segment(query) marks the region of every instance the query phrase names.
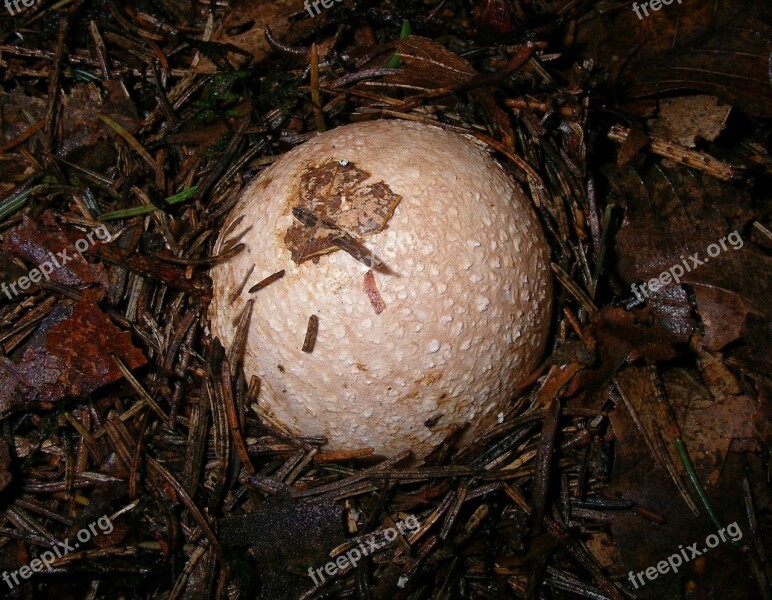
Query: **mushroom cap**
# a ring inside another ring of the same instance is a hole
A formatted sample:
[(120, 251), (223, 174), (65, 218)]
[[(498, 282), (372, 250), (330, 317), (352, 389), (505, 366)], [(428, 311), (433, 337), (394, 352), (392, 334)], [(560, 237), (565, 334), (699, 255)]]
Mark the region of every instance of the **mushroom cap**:
[[(210, 312), (212, 333), (228, 345), (233, 342), (237, 319), (250, 299), (255, 299), (244, 354), (245, 374), (260, 376), (259, 406), (297, 435), (326, 436), (330, 450), (373, 447), (378, 454), (393, 454), (408, 448), (421, 458), (443, 439), (449, 425), (470, 423), (465, 436), (493, 423), (510, 403), (518, 383), (535, 368), (544, 350), (551, 316), (551, 281), (548, 244), (528, 199), (498, 163), (473, 139), (432, 126), (403, 121), (379, 120), (343, 126), (320, 135), (290, 151), (248, 185), (226, 223), (214, 250), (218, 253), (237, 241), (247, 246), (239, 255), (213, 268), (214, 298)], [(291, 209), (313, 203), (318, 214), (335, 187), (337, 209), (353, 208), (339, 220), (389, 268), (368, 274), (368, 268), (340, 249), (297, 264), (288, 247), (288, 231), (299, 227)], [(318, 315), (318, 333), (312, 353), (302, 351), (310, 315)], [(372, 277), (386, 309), (376, 315), (377, 302), (365, 294), (365, 277)], [(259, 281), (283, 269), (285, 276), (251, 295), (248, 290)], [(366, 232), (391, 207), (384, 230)]]

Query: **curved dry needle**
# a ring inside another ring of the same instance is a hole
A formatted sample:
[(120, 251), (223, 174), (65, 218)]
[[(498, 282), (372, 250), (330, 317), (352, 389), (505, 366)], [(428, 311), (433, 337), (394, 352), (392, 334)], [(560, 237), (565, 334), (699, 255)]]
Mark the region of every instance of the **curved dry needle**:
[(308, 227), (313, 227), (319, 225), (341, 233), (330, 241), (338, 247), (366, 266), (374, 270), (390, 274), (391, 270), (376, 256), (371, 251), (366, 248), (362, 242), (352, 235), (334, 224), (320, 218), (310, 210), (300, 207), (294, 207), (292, 211), (294, 217), (304, 225)]

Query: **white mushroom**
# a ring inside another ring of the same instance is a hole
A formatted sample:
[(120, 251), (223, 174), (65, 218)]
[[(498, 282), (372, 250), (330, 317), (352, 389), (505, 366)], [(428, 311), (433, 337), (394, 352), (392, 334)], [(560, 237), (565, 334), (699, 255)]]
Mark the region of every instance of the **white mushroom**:
[[(436, 127), (409, 122), (380, 120), (344, 126), (318, 136), (286, 154), (247, 187), (215, 246), (218, 253), (238, 240), (248, 248), (212, 270), (215, 295), (210, 312), (212, 331), (226, 346), (233, 341), (236, 320), (250, 299), (255, 299), (243, 361), (247, 376), (257, 375), (261, 380), (258, 402), (265, 411), (296, 434), (327, 437), (330, 450), (372, 447), (381, 455), (411, 449), (420, 458), (442, 439), (450, 425), (469, 423), (468, 434), (494, 422), (511, 401), (516, 385), (535, 368), (544, 350), (552, 311), (548, 245), (526, 196), (496, 162), (472, 139)], [(365, 246), (384, 266), (371, 270), (340, 247), (348, 244), (354, 255)], [(312, 352), (308, 352), (307, 329), (311, 315), (318, 317), (318, 330)], [(254, 293), (248, 291), (257, 283), (284, 269), (285, 275)]]

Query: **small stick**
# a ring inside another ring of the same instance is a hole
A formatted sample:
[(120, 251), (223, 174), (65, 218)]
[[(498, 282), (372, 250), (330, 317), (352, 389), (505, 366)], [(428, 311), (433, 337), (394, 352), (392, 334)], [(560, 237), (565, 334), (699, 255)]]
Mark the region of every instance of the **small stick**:
[(249, 289), (248, 293), (252, 294), (257, 292), (263, 289), (269, 285), (282, 278), (285, 274), (285, 270), (283, 269), (273, 274), (268, 276)]
[(369, 299), (375, 313), (379, 315), (385, 310), (386, 306), (377, 288), (372, 269), (368, 270), (365, 275), (363, 288)]
[(319, 320), (317, 315), (311, 315), (309, 318), (307, 331), (302, 349), (303, 352), (308, 353), (312, 353), (315, 346), (318, 331)]
[(335, 230), (340, 232), (340, 236), (332, 240), (332, 243), (349, 254), (354, 258), (363, 264), (373, 269), (385, 270), (388, 271), (388, 267), (377, 257), (372, 253), (355, 237), (334, 224), (319, 218), (319, 217), (309, 210), (301, 207), (295, 207), (292, 211), (295, 218), (308, 227), (312, 227), (319, 224), (327, 228)]
[[(725, 181), (737, 181), (742, 179), (745, 171), (743, 167), (729, 164), (719, 160), (703, 152), (693, 150), (657, 137), (651, 137), (649, 149), (651, 153), (676, 161), (689, 167), (704, 171), (708, 174)], [(629, 129), (619, 126), (613, 126), (607, 135), (612, 140), (618, 143), (623, 143), (630, 133)]]
[(317, 131), (321, 133), (326, 131), (326, 128), (319, 89), (319, 76), (318, 49), (315, 43), (311, 45), (310, 60), (311, 92), (312, 107), (317, 129)]

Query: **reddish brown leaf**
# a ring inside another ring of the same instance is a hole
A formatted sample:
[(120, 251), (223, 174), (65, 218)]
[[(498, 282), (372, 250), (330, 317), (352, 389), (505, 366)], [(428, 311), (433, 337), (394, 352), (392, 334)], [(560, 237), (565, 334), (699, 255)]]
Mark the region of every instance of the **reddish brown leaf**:
[(131, 333), (120, 330), (93, 302), (80, 302), (75, 304), (60, 304), (45, 319), (17, 362), (4, 358), (0, 364), (0, 415), (15, 410), (42, 406), (46, 407), (66, 396), (82, 396), (119, 379), (123, 376), (112, 356), (116, 356), (131, 370), (146, 364), (146, 357), (132, 344)]
[(598, 356), (598, 364), (593, 368), (587, 368), (578, 373), (572, 382), (567, 394), (584, 387), (593, 387), (606, 383), (626, 363), (642, 358), (652, 361), (674, 359), (676, 355), (673, 345), (688, 341), (688, 334), (684, 337), (677, 337), (670, 331), (657, 322), (657, 315), (650, 307), (634, 312), (628, 312), (623, 309), (610, 306), (606, 306), (594, 316), (587, 331), (588, 336), (587, 341), (591, 341), (595, 344)]
[(724, 323), (724, 313), (734, 315), (738, 319), (752, 311), (764, 314), (771, 291), (769, 279), (754, 274), (769, 272), (771, 259), (752, 249), (751, 244), (742, 239), (741, 226), (753, 214), (748, 208), (747, 196), (732, 186), (695, 173), (683, 167), (671, 168), (658, 164), (640, 174), (628, 166), (609, 172), (613, 194), (627, 200), (627, 222), (616, 237), (617, 270), (629, 285), (637, 281), (649, 282), (668, 271), (671, 280), (648, 298), (661, 323), (680, 337), (691, 330), (689, 313), (692, 309), (681, 286), (687, 284), (696, 290), (701, 287), (711, 291), (697, 292), (699, 312), (706, 311), (702, 322), (707, 328), (706, 343), (714, 350), (737, 338), (732, 335), (740, 329), (733, 319)]
[(469, 62), (455, 54), (434, 40), (418, 36), (413, 35), (397, 42), (397, 50), (403, 66), (400, 73), (386, 77), (382, 80), (388, 83), (421, 90), (457, 86), (469, 80), (477, 74)]
[[(13, 230), (7, 237), (4, 244), (5, 251), (22, 259), (32, 270), (47, 262), (52, 267), (49, 280), (68, 286), (77, 286), (95, 284), (107, 288), (108, 282), (104, 267), (100, 264), (91, 264), (85, 258), (103, 239), (109, 239), (109, 232), (105, 229), (101, 229), (98, 236), (92, 232), (81, 233), (76, 231), (64, 232), (56, 223), (53, 213), (47, 212), (40, 219), (41, 225), (24, 216), (20, 226)], [(84, 296), (99, 301), (102, 291), (86, 290)], [(76, 243), (80, 240), (87, 242), (88, 248), (82, 256), (76, 249)], [(91, 242), (87, 237), (88, 233), (92, 233)]]

